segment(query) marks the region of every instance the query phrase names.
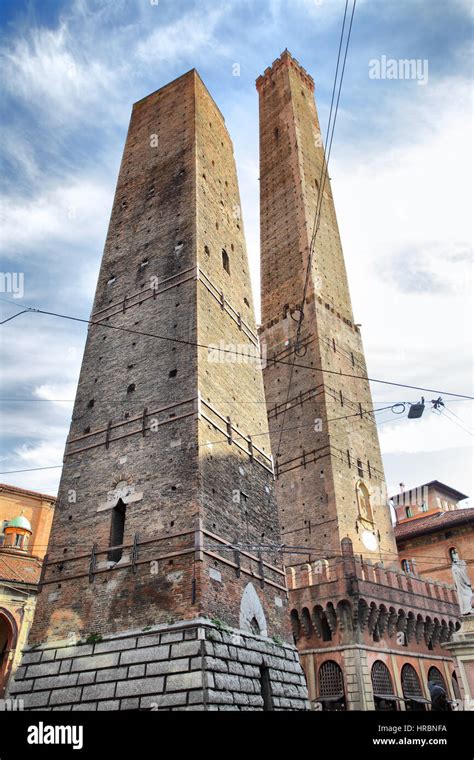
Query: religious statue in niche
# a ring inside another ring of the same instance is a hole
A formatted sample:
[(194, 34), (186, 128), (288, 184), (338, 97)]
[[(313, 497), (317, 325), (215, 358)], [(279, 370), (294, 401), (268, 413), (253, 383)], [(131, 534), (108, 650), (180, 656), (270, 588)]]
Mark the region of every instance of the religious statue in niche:
[(460, 559), (454, 559), (452, 566), (452, 572), (456, 588), (461, 615), (465, 615), (474, 614), (474, 610), (472, 606), (473, 594), (471, 582), (467, 573), (466, 562)]
[(371, 528), (373, 523), (373, 514), (368, 489), (360, 479), (356, 485), (356, 492), (359, 515), (359, 520), (364, 524), (369, 523)]

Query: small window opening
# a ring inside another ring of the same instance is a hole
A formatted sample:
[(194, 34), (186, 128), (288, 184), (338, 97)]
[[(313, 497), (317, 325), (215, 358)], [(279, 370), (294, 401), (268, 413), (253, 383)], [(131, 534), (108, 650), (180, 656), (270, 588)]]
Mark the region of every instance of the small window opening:
[(169, 371), (169, 378), (173, 378), (176, 377), (177, 373), (177, 369), (172, 369), (174, 370)]
[(127, 388), (127, 394), (131, 393), (135, 391), (136, 387), (135, 383), (131, 383)]
[(230, 263), (228, 254), (225, 249), (222, 249), (222, 264), (225, 271), (230, 275)]
[(322, 635), (323, 641), (331, 641), (332, 639), (332, 633), (326, 617), (323, 615), (321, 619), (322, 631)]
[(122, 558), (123, 550), (120, 546), (123, 542), (125, 522), (125, 515), (126, 507), (120, 498), (117, 504), (112, 510), (111, 520), (110, 541), (110, 546), (115, 547), (108, 552), (108, 557), (109, 561), (117, 562)]

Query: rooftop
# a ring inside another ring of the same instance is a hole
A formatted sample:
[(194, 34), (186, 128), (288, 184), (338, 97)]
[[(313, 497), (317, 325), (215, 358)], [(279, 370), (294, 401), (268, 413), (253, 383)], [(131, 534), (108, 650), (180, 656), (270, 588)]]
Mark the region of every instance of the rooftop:
[(458, 501), (469, 497), (468, 496), (449, 486), (437, 480), (434, 480), (429, 482), (406, 490), (389, 497), (391, 499), (395, 501), (401, 500), (401, 497), (410, 497), (411, 494), (416, 494), (426, 488), (432, 488), (440, 491), (454, 498)]
[(5, 527), (5, 529), (12, 528), (19, 528), (32, 532), (31, 524), (27, 518), (23, 514), (16, 517), (9, 521)]
[(407, 520), (402, 522), (394, 527), (395, 535), (397, 542), (404, 539), (431, 533), (451, 527), (467, 523), (472, 523), (474, 528), (474, 507), (445, 512), (437, 512), (420, 517), (415, 520)]
[(15, 493), (21, 495), (25, 495), (56, 502), (56, 497), (51, 495), (18, 487), (8, 484), (0, 483), (0, 495), (5, 492)]
[(31, 584), (35, 585), (39, 583), (41, 571), (41, 563), (37, 558), (30, 555), (16, 555), (12, 553), (8, 553), (0, 552), (0, 582), (5, 581), (13, 582), (23, 584)]

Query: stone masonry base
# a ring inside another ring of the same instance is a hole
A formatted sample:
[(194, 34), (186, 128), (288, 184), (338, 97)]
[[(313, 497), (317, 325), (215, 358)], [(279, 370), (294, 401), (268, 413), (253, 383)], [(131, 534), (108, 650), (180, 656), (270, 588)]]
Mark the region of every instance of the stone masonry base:
[(165, 626), (157, 626), (145, 631), (132, 631), (105, 637), (99, 641), (77, 645), (49, 644), (25, 651), (8, 695), (20, 701), (19, 706), (27, 710), (264, 710), (264, 679), (271, 692), (272, 709), (277, 710), (309, 710), (305, 679), (295, 647), (235, 629), (223, 630), (204, 617), (196, 620)]

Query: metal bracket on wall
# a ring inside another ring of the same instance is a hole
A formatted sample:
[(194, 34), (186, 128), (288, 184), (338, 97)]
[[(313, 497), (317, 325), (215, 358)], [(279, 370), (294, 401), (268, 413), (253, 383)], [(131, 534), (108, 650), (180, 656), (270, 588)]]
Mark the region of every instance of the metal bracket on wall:
[(96, 567), (97, 557), (97, 552), (98, 546), (95, 542), (92, 548), (89, 566), (89, 583), (93, 583), (94, 579), (94, 572)]
[(132, 546), (131, 560), (132, 572), (135, 573), (137, 572), (137, 562), (139, 554), (139, 534), (137, 531), (134, 535), (133, 548)]

